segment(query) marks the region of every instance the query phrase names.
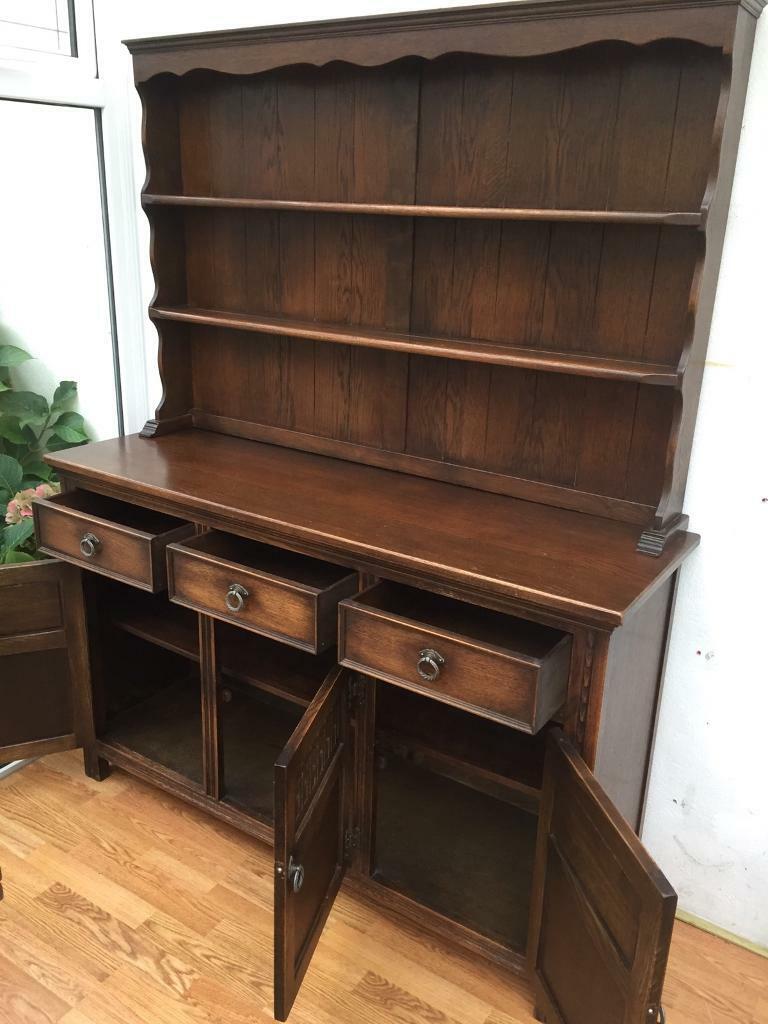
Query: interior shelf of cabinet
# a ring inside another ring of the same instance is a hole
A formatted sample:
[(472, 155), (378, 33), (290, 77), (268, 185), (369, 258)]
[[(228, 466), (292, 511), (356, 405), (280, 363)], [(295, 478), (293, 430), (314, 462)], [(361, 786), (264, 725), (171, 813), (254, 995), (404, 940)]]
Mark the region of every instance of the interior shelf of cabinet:
[(600, 355), (520, 347), (462, 338), (447, 338), (387, 331), (363, 326), (336, 324), (257, 314), (237, 313), (195, 307), (155, 306), (149, 310), (154, 320), (169, 320), (272, 335), (286, 336), (310, 340), (367, 347), (533, 370), (672, 387), (678, 387), (683, 376), (676, 366)]
[(126, 593), (113, 608), (111, 615), (112, 624), (126, 632), (193, 661), (199, 661), (198, 634), (198, 617), (196, 613), (169, 602), (165, 595), (130, 594)]
[(142, 199), (143, 205), (183, 206), (296, 211), (394, 216), (527, 221), (646, 224), (689, 226), (702, 226), (704, 219), (702, 211), (636, 211), (468, 206), (425, 204), (410, 204), (271, 199), (261, 198), (197, 196), (176, 194), (143, 194)]
[[(229, 677), (285, 699), (301, 707), (308, 706), (335, 660), (335, 649), (317, 657), (235, 627), (217, 623), (217, 650), (221, 672)], [(119, 629), (194, 661), (199, 661), (197, 613), (169, 602), (164, 594), (154, 598), (144, 594), (136, 595), (124, 596), (112, 612), (111, 621)]]
[(546, 741), (544, 734), (533, 736), (515, 732), (495, 722), (464, 712), (401, 688), (379, 685), (377, 691), (376, 747), (380, 754), (390, 753), (505, 802), (536, 812), (540, 799)]

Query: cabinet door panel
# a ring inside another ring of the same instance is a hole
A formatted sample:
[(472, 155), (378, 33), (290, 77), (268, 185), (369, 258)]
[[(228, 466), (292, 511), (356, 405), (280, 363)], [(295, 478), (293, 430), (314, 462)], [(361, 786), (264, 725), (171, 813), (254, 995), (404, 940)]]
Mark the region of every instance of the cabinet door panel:
[(82, 607), (79, 587), (72, 586), (72, 574), (78, 572), (53, 560), (0, 567), (0, 746), (0, 763), (77, 747), (74, 697), (70, 645), (73, 641), (74, 621)]
[(347, 674), (342, 668), (334, 668), (322, 685), (275, 765), (275, 1016), (279, 1021), (287, 1018), (344, 875), (345, 793), (348, 756), (347, 727)]
[(560, 730), (551, 730), (546, 761), (534, 879), (529, 950), (539, 1018), (553, 1024), (654, 1024), (660, 1013), (661, 996), (677, 900), (676, 893)]

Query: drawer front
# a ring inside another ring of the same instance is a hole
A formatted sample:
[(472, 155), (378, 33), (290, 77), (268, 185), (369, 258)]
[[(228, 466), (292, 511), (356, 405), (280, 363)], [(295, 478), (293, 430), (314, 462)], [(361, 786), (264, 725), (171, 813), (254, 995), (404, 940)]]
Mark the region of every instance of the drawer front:
[(174, 546), (168, 549), (169, 573), (169, 595), (173, 601), (217, 618), (317, 654), (336, 643), (336, 610), (339, 600), (356, 589), (356, 577), (350, 577), (348, 585), (321, 592), (242, 567), (221, 562), (181, 546)]
[[(165, 589), (167, 579), (164, 554), (165, 544), (191, 534), (195, 528), (186, 525), (165, 533), (151, 534), (90, 515), (85, 511), (57, 503), (56, 499), (35, 502), (35, 517), (38, 546), (46, 553), (146, 590), (156, 592)], [(68, 495), (60, 495), (62, 501)]]
[(454, 705), (529, 733), (535, 733), (549, 721), (565, 700), (570, 658), (570, 639), (563, 639), (545, 661), (528, 659), (476, 642), (385, 615), (348, 601), (340, 607), (339, 661), (342, 665)]

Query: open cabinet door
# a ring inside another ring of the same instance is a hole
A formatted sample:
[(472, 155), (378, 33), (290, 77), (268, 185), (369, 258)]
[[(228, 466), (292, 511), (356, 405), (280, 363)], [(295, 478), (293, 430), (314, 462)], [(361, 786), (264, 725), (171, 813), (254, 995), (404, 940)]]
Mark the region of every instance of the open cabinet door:
[(535, 987), (537, 1018), (551, 1024), (653, 1024), (662, 1019), (661, 998), (677, 900), (673, 889), (562, 732), (553, 729), (549, 739), (542, 795), (528, 953)]
[(88, 683), (85, 627), (79, 569), (57, 561), (42, 561), (0, 567), (0, 764), (78, 747), (80, 697)]
[(274, 803), (275, 815), (275, 1018), (284, 1022), (288, 1016), (344, 875), (345, 827), (345, 790), (347, 762), (347, 706), (348, 672), (338, 666), (327, 677), (277, 761), (275, 767)]

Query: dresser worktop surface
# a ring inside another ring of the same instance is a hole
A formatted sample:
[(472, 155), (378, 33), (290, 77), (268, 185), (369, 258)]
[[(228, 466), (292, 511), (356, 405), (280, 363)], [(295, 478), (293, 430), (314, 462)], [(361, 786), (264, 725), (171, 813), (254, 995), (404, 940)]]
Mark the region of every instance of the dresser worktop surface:
[(659, 559), (635, 552), (639, 527), (588, 515), (323, 456), (199, 430), (187, 430), (152, 439), (131, 436), (89, 444), (47, 457), (49, 462), (80, 486), (87, 486), (213, 525), (321, 551), (374, 572), (404, 572), (425, 585), (454, 586), (464, 594), (485, 593), (598, 627), (611, 628), (621, 624), (630, 608), (670, 575), (699, 542), (698, 535), (682, 532), (671, 538)]

